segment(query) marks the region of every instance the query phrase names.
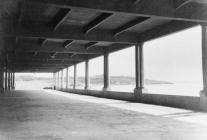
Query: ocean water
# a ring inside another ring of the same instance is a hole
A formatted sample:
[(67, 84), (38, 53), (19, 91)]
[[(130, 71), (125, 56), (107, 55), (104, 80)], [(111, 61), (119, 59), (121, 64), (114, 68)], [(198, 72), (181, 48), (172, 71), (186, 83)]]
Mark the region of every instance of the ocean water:
[[(145, 85), (144, 93), (156, 94), (175, 95), (190, 96), (199, 96), (200, 91), (203, 89), (202, 83), (176, 83), (174, 84), (163, 84)], [(40, 90), (44, 88), (45, 87), (52, 87), (53, 83), (51, 82), (39, 81), (36, 80), (32, 81), (17, 81), (16, 84), (16, 89), (19, 90)], [(135, 85), (111, 85), (110, 90), (113, 91), (132, 92), (134, 91)], [(102, 90), (103, 86), (104, 85), (90, 85), (90, 89), (95, 90)], [(84, 89), (84, 86), (82, 85), (78, 87), (76, 88), (78, 89)], [(64, 85), (63, 87), (65, 87)], [(72, 88), (71, 86), (70, 88)]]

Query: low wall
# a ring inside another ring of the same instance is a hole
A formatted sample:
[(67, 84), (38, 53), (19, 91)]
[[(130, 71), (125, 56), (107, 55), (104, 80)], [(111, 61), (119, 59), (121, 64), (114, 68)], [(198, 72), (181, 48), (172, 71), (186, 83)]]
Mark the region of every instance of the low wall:
[(184, 96), (168, 95), (152, 94), (144, 93), (140, 96), (136, 96), (135, 98), (134, 93), (130, 92), (125, 92), (107, 91), (100, 91), (92, 90), (74, 89), (58, 89), (58, 90), (66, 92), (84, 95), (88, 95), (93, 96), (105, 98), (115, 99), (129, 101), (138, 102), (142, 103), (159, 105), (173, 107), (188, 109), (195, 110), (202, 110), (200, 106), (200, 97)]

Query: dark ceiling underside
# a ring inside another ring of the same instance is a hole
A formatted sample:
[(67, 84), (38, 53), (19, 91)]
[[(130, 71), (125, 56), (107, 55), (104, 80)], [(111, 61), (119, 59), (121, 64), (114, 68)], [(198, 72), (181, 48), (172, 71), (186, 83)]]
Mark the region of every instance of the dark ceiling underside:
[[(112, 52), (126, 48), (141, 42), (147, 41), (172, 33), (201, 24), (205, 24), (207, 21), (207, 6), (206, 1), (202, 0), (27, 0), (23, 1), (11, 0), (0, 0), (3, 2), (2, 7), (8, 6), (1, 11), (1, 18), (5, 19), (7, 22), (2, 23), (1, 27), (5, 27), (5, 29), (1, 31), (2, 36), (1, 39), (4, 40), (4, 50), (2, 54), (5, 58), (5, 65), (13, 70), (17, 72), (54, 72), (58, 70), (84, 61), (93, 58), (103, 55), (105, 51)], [(10, 11), (9, 15), (7, 15), (6, 11)]]

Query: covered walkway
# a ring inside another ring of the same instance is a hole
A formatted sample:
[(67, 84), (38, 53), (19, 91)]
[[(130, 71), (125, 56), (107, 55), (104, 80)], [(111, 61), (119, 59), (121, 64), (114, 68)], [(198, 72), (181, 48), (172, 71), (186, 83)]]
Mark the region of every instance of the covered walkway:
[[(207, 127), (206, 121), (202, 119), (202, 115), (204, 119), (207, 118), (205, 113), (194, 112), (187, 110), (143, 104), (109, 99), (103, 99), (83, 95), (69, 94), (63, 92), (50, 90), (46, 91), (13, 91), (0, 96), (0, 140), (15, 139), (21, 140), (32, 139), (44, 140), (79, 139), (125, 139), (123, 140), (130, 139), (161, 140), (173, 140), (177, 139), (182, 140), (197, 140), (206, 139), (207, 135), (206, 131)], [(201, 124), (198, 123), (202, 120)]]

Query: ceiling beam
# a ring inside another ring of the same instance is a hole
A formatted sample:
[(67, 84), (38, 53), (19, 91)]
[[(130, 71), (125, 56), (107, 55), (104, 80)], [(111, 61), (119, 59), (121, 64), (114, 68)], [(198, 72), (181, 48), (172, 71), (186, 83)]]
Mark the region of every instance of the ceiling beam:
[(72, 44), (73, 44), (74, 40), (67, 40), (63, 43), (63, 47), (68, 49)]
[(175, 8), (176, 10), (194, 1), (192, 0), (175, 0), (174, 2)]
[(131, 28), (137, 25), (138, 24), (139, 24), (149, 19), (149, 17), (137, 17), (137, 18), (130, 21), (122, 26), (118, 28), (113, 32), (114, 36), (116, 36), (129, 29), (130, 28)]
[(66, 59), (54, 59), (56, 58), (52, 59), (53, 58), (48, 59), (34, 58), (36, 59), (26, 58), (19, 58), (17, 59), (11, 58), (9, 62), (11, 61), (12, 62), (55, 62), (60, 63), (64, 61), (65, 62), (80, 62), (85, 60), (83, 59), (74, 59), (70, 58)]
[(90, 22), (84, 27), (83, 28), (83, 32), (87, 34), (88, 33), (99, 25), (112, 15), (111, 13), (101, 13), (100, 15)]
[(60, 9), (60, 10), (56, 15), (52, 24), (54, 25), (53, 30), (54, 31), (56, 31), (67, 18), (67, 17), (69, 14), (71, 10), (66, 8), (64, 8)]
[(36, 68), (43, 67), (66, 67), (74, 64), (75, 63), (61, 64), (54, 64), (40, 63), (30, 63), (32, 64), (21, 62), (16, 62), (11, 64), (15, 67), (20, 66), (25, 68), (29, 68), (32, 67), (30, 68), (34, 67)]
[(68, 61), (70, 62), (66, 61), (62, 61), (61, 63), (56, 61), (52, 61), (42, 62), (28, 61), (16, 61), (18, 62), (15, 61), (10, 63), (15, 65), (16, 64), (28, 66), (29, 65), (33, 65), (38, 66), (47, 65), (51, 66), (50, 65), (54, 66), (53, 65), (57, 66), (62, 65), (68, 65), (76, 63), (73, 61)]
[[(110, 0), (110, 2), (106, 2), (105, 0), (87, 0), (87, 2), (83, 2), (82, 0), (66, 0), (68, 1), (62, 0), (30, 0), (29, 2), (33, 4), (41, 4), (52, 5), (58, 7), (75, 9), (75, 8), (92, 10), (98, 12), (104, 12), (109, 13), (107, 12), (118, 14), (124, 14), (122, 13), (139, 16), (153, 17), (157, 17), (167, 19), (187, 21), (202, 22), (207, 22), (207, 8), (200, 8), (199, 5), (195, 6), (196, 10), (192, 11), (191, 7), (190, 7), (181, 13), (177, 13), (173, 3), (172, 0), (143, 0), (139, 2), (140, 3), (135, 5), (135, 4), (129, 0)], [(200, 12), (204, 13), (202, 15), (197, 13), (202, 13)], [(118, 4), (120, 6), (117, 6), (117, 2)]]
[[(71, 57), (70, 59), (71, 54), (60, 54), (60, 53), (56, 55), (56, 57), (54, 59), (50, 57), (50, 54), (48, 53), (40, 53), (36, 56), (35, 56), (30, 53), (24, 52), (18, 53), (18, 51), (16, 55), (14, 55), (10, 54), (9, 57), (10, 59), (15, 60), (26, 60), (24, 59), (29, 60), (39, 60), (37, 59), (44, 60), (46, 59), (51, 60), (63, 60), (68, 61), (66, 60), (70, 61), (71, 60), (76, 61), (74, 60), (79, 61), (84, 61), (85, 57), (85, 55), (75, 55), (77, 56), (71, 59)], [(89, 56), (96, 56), (99, 54), (92, 54)]]
[(90, 50), (86, 50), (85, 47), (86, 46), (77, 46), (73, 48), (67, 49), (69, 48), (64, 48), (57, 46), (54, 45), (46, 46), (43, 48), (42, 49), (39, 45), (35, 44), (26, 43), (24, 44), (18, 44), (15, 50), (15, 52), (31, 52), (29, 53), (35, 52), (42, 53), (40, 52), (45, 53), (62, 53), (69, 54), (73, 53), (78, 54), (103, 54), (104, 52), (103, 48), (101, 47), (91, 48)]
[(47, 39), (40, 39), (40, 47), (42, 47), (47, 43)]
[(99, 42), (89, 42), (89, 43), (85, 45), (86, 50), (90, 49), (91, 48), (97, 44)]
[(67, 32), (64, 31), (66, 30), (60, 30), (56, 32), (51, 31), (45, 26), (41, 26), (36, 28), (35, 27), (32, 29), (27, 29), (23, 27), (17, 29), (16, 34), (17, 37), (32, 38), (36, 38), (55, 39), (76, 40), (85, 41), (96, 42), (105, 41), (103, 42), (116, 43), (135, 44), (137, 43), (137, 38), (136, 33), (123, 33), (120, 35), (116, 37), (113, 37), (113, 35), (110, 31), (106, 30), (100, 30), (94, 31), (87, 35), (82, 32), (82, 28), (78, 27), (71, 26), (67, 27)]

